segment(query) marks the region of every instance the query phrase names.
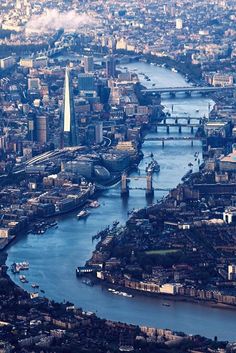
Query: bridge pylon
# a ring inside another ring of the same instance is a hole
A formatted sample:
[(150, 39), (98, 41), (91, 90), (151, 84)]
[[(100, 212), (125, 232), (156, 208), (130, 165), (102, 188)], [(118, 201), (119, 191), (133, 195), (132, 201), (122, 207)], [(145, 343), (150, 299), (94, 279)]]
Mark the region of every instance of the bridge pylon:
[(150, 197), (154, 195), (154, 190), (152, 180), (152, 174), (150, 174), (148, 173), (146, 177), (146, 183), (147, 181), (146, 190), (146, 197)]
[(121, 196), (128, 196), (129, 194), (129, 188), (128, 184), (127, 175), (126, 173), (123, 173), (121, 179)]

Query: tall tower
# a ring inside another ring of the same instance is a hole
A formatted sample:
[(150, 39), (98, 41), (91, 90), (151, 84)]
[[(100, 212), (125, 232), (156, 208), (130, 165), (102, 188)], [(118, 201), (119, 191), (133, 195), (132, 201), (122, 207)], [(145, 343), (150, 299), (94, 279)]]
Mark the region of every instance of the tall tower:
[(63, 110), (63, 146), (76, 146), (77, 144), (77, 138), (76, 125), (74, 108), (73, 93), (72, 86), (71, 88), (70, 71), (68, 67), (67, 66), (65, 73), (64, 93)]
[(15, 4), (16, 9), (21, 10), (22, 7), (21, 0), (16, 0), (16, 6)]
[(48, 118), (45, 116), (37, 116), (36, 119), (36, 140), (41, 144), (46, 144), (48, 141)]
[(106, 57), (106, 75), (109, 79), (109, 77), (114, 77), (112, 78), (116, 77), (116, 60), (114, 56), (111, 55)]
[(85, 73), (89, 73), (94, 71), (94, 63), (93, 56), (84, 56), (84, 71)]

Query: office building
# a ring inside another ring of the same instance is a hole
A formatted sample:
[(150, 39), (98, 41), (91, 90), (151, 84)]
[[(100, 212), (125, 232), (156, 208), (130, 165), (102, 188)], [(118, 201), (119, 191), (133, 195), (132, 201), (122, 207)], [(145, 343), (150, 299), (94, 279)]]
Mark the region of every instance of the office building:
[(79, 74), (78, 77), (78, 86), (80, 91), (94, 91), (95, 89), (94, 78), (93, 74), (89, 73), (85, 73), (83, 74)]
[(28, 90), (40, 90), (41, 85), (40, 84), (40, 79), (38, 78), (29, 78), (28, 81)]
[(22, 7), (21, 0), (16, 0), (16, 6), (15, 6), (17, 10), (21, 10)]
[(0, 68), (4, 70), (5, 69), (11, 68), (11, 67), (15, 65), (16, 61), (14, 56), (8, 56), (10, 57), (2, 58), (0, 61)]
[(111, 55), (106, 57), (106, 75), (108, 78), (112, 77), (116, 77), (116, 60), (114, 56)]
[(103, 139), (103, 124), (102, 122), (98, 122), (97, 124), (96, 122), (95, 129), (95, 135), (96, 143), (98, 144), (102, 143)]
[(94, 71), (94, 61), (92, 56), (85, 56), (84, 59), (84, 72), (86, 73), (90, 73)]
[(235, 264), (231, 264), (229, 265), (228, 266), (228, 280), (231, 281), (236, 280), (236, 266)]
[(65, 75), (64, 91), (63, 110), (63, 138), (62, 145), (65, 146), (76, 146), (77, 144), (77, 138), (76, 125), (74, 108), (73, 93), (73, 92), (70, 80), (70, 73), (69, 68), (66, 68)]
[(37, 116), (36, 119), (36, 141), (40, 143), (41, 144), (46, 144), (48, 141), (48, 118), (45, 116)]
[(183, 23), (182, 19), (178, 18), (176, 20), (176, 29), (180, 30), (181, 29), (183, 28)]

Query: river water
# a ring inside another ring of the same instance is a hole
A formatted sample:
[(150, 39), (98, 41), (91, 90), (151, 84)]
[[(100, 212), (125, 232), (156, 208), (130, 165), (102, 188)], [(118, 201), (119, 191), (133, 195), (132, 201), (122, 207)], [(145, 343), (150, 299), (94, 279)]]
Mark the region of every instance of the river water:
[[(213, 308), (198, 304), (171, 301), (169, 307), (163, 306), (163, 299), (146, 297), (138, 294), (133, 298), (127, 298), (113, 295), (98, 285), (91, 287), (84, 284), (75, 276), (75, 267), (83, 265), (90, 256), (95, 246), (91, 239), (93, 235), (106, 226), (117, 220), (124, 224), (128, 217), (127, 211), (146, 206), (145, 191), (141, 190), (131, 190), (129, 200), (123, 201), (120, 197), (120, 190), (118, 185), (116, 188), (107, 190), (99, 197), (100, 207), (92, 210), (90, 216), (85, 220), (77, 221), (75, 212), (60, 219), (57, 229), (51, 229), (41, 236), (31, 234), (21, 237), (11, 245), (8, 251), (8, 257), (7, 264), (27, 260), (30, 264), (30, 269), (26, 274), (30, 284), (22, 284), (17, 275), (10, 274), (13, 280), (24, 288), (30, 291), (32, 283), (37, 283), (48, 298), (58, 301), (68, 300), (88, 311), (94, 311), (99, 317), (130, 323), (155, 327), (168, 328), (192, 334), (200, 334), (212, 338), (216, 335), (220, 339), (236, 341), (235, 319), (236, 314), (233, 310)], [(160, 174), (154, 177), (154, 186), (160, 188), (172, 188), (180, 182), (182, 176), (189, 170), (188, 163), (194, 163), (194, 169), (198, 168), (194, 159), (194, 153), (199, 152), (201, 157), (201, 143), (196, 141), (192, 147), (190, 141), (168, 141), (162, 149), (160, 142), (145, 142), (142, 149), (144, 154), (144, 158), (139, 165), (140, 175), (144, 174), (146, 165), (149, 161), (151, 151), (161, 166)], [(209, 114), (209, 104), (213, 107), (213, 103), (210, 99), (197, 96), (187, 98), (180, 95), (173, 99), (164, 96), (161, 103), (171, 112), (173, 104), (173, 115), (180, 116), (188, 115), (199, 117)], [(154, 82), (158, 87), (173, 86), (186, 86), (187, 84), (182, 76), (177, 73), (158, 67), (142, 63), (133, 63), (125, 66), (137, 73), (144, 73), (152, 79), (148, 83), (141, 74), (140, 79), (145, 85), (150, 87)], [(138, 180), (132, 179), (131, 184), (132, 188), (145, 186), (145, 180)], [(165, 191), (155, 191), (154, 201), (165, 195)], [(157, 134), (150, 134), (150, 136), (166, 136), (165, 129), (160, 128)], [(171, 127), (170, 135), (178, 136), (178, 131)], [(190, 135), (189, 128), (184, 128), (182, 135)]]

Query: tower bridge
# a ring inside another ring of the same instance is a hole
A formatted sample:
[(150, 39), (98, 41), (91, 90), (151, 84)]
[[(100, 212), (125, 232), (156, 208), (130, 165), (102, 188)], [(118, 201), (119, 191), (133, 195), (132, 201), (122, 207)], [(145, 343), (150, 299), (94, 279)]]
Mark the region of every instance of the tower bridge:
[[(121, 196), (128, 196), (129, 194), (129, 190), (133, 188), (130, 188), (127, 182), (133, 179), (146, 179), (146, 196), (148, 197), (153, 196), (154, 192), (152, 174), (150, 173), (146, 174), (148, 175), (142, 176), (132, 176), (134, 177), (129, 176), (128, 177), (126, 173), (123, 173), (121, 179)], [(134, 188), (143, 190), (145, 188)]]

